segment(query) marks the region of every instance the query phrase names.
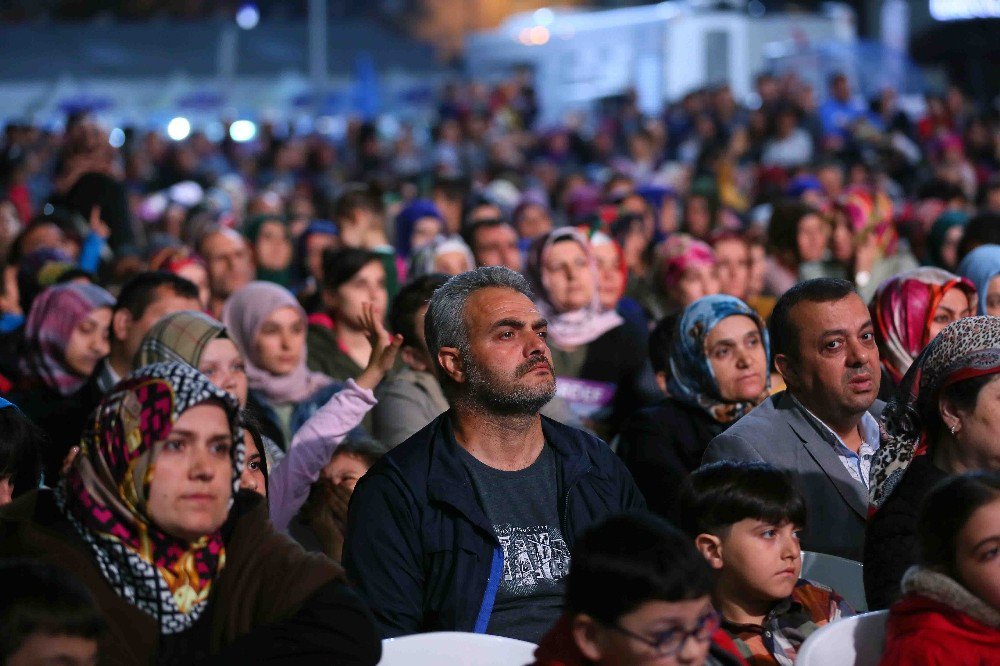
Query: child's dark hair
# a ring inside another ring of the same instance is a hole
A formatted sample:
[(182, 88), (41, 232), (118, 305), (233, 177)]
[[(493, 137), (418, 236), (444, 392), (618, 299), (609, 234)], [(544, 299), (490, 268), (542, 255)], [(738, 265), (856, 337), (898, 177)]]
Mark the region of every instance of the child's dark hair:
[(789, 523), (801, 527), (806, 526), (806, 509), (804, 499), (794, 484), (789, 474), (765, 463), (726, 461), (720, 461), (699, 468), (690, 475), (682, 487), (678, 502), (682, 529), (693, 538), (702, 533), (717, 534), (743, 519), (756, 519), (778, 524)]
[(614, 624), (623, 616), (649, 601), (674, 602), (695, 599), (710, 594), (713, 582), (710, 567), (689, 538), (664, 519), (648, 513), (629, 513), (610, 517), (587, 530), (576, 542), (567, 583), (566, 606), (571, 613), (585, 613), (605, 624)]
[(972, 515), (981, 507), (1000, 498), (1000, 472), (975, 471), (947, 478), (935, 485), (922, 503), (916, 530), (923, 565), (943, 572), (955, 577), (956, 573), (955, 562), (958, 536)]
[(440, 274), (428, 274), (415, 279), (402, 288), (392, 301), (389, 316), (389, 325), (392, 332), (403, 335), (403, 344), (412, 347), (419, 347), (419, 340), (416, 327), (416, 315), (420, 308), (428, 304), (433, 292), (447, 281), (449, 276)]
[(331, 458), (334, 458), (340, 455), (350, 455), (361, 459), (370, 467), (380, 460), (386, 452), (384, 447), (379, 441), (366, 437), (351, 437), (338, 446)]
[(42, 470), (41, 453), (46, 441), (45, 433), (14, 406), (0, 407), (0, 480), (9, 479), (13, 488), (13, 498), (38, 487), (40, 483)]
[(63, 569), (35, 560), (11, 559), (0, 562), (0, 589), (4, 590), (0, 598), (0, 664), (6, 663), (9, 657), (17, 651), (30, 636), (37, 634), (66, 635), (96, 640), (104, 627), (104, 621), (90, 592), (68, 572)]
[(240, 410), (241, 427), (249, 434), (256, 448), (256, 451), (247, 450), (245, 454), (247, 461), (255, 453), (260, 454), (260, 467), (266, 487), (268, 483), (269, 471), (266, 452), (260, 422), (249, 409), (244, 408)]
[(330, 291), (334, 291), (339, 287), (349, 281), (369, 263), (381, 261), (379, 255), (364, 249), (346, 248), (328, 249), (324, 251), (322, 256), (323, 288)]

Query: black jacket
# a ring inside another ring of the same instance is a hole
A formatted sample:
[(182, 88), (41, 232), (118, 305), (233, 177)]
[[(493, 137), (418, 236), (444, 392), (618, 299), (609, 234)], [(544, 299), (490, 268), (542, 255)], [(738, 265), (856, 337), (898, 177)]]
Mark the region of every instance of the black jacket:
[(918, 563), (919, 556), (916, 529), (921, 503), (933, 486), (948, 475), (933, 464), (929, 455), (920, 455), (913, 460), (892, 492), (868, 523), (866, 531), (863, 566), (865, 594), (869, 610), (879, 610), (888, 608), (901, 597), (901, 583), (903, 575), (908, 568)]
[(699, 467), (707, 445), (716, 436), (725, 430), (726, 425), (715, 421), (705, 410), (683, 403), (671, 397), (658, 404), (635, 412), (625, 425), (619, 438), (618, 453), (632, 474), (650, 509), (676, 523), (677, 517), (675, 505), (680, 486), (690, 473)]
[[(350, 504), (343, 564), (360, 595), (371, 605), (382, 638), (429, 631), (450, 630), (485, 633), (503, 570), (503, 552), (461, 459), (452, 431), (449, 410), (383, 457), (359, 482)], [(591, 435), (542, 417), (543, 434), (556, 456), (562, 532), (571, 551), (576, 537), (589, 526), (608, 515), (645, 508), (645, 503), (626, 468), (605, 443)]]
[(31, 491), (0, 509), (0, 557), (22, 557), (41, 560), (68, 570), (92, 593), (108, 625), (100, 640), (100, 665), (116, 666), (198, 664), (337, 664), (371, 666), (379, 662), (380, 644), (369, 611), (345, 584), (341, 568), (321, 555), (308, 555), (286, 537), (275, 532), (267, 519), (267, 504), (261, 496), (245, 490), (238, 493), (222, 533), (226, 548), (226, 564), (213, 583), (207, 608), (190, 630), (162, 637), (155, 619), (117, 594), (105, 580), (90, 550), (55, 504), (51, 490)]
[(80, 389), (68, 396), (64, 396), (40, 383), (32, 382), (29, 386), (12, 392), (9, 399), (21, 409), (46, 435), (45, 447), (41, 453), (46, 485), (51, 487), (56, 484), (64, 461), (71, 448), (78, 445), (88, 420), (102, 397), (93, 375)]

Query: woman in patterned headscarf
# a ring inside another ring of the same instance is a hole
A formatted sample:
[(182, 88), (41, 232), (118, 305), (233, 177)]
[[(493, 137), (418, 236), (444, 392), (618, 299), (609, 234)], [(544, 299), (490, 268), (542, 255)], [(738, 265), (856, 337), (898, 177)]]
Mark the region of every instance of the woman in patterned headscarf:
[(659, 246), (654, 280), (655, 284), (654, 298), (647, 300), (644, 304), (656, 320), (668, 314), (679, 312), (696, 300), (704, 296), (720, 293), (717, 259), (713, 250), (708, 244), (687, 234), (679, 233), (671, 236)]
[[(252, 661), (289, 656), (287, 646), (325, 656), (333, 662), (376, 663), (379, 650), (371, 620), (343, 585), (343, 571), (331, 562), (308, 557), (267, 523), (265, 503), (255, 493), (237, 493), (245, 455), (236, 399), (186, 364), (176, 362), (148, 365), (114, 387), (102, 401), (81, 441), (81, 449), (57, 491), (34, 491), (6, 507), (0, 518), (5, 537), (0, 546), (0, 556), (33, 556), (73, 570), (94, 595), (109, 625), (99, 650), (108, 663), (186, 662), (198, 655), (212, 655), (217, 661), (241, 660)], [(275, 641), (272, 626), (279, 624), (283, 641)], [(274, 574), (295, 570), (293, 577)]]
[(699, 299), (686, 308), (678, 321), (670, 348), (667, 401), (636, 413), (623, 430), (619, 445), (619, 454), (630, 469), (652, 510), (675, 520), (676, 493), (683, 480), (699, 466), (709, 441), (764, 400), (768, 396), (770, 355), (768, 331), (760, 317), (745, 303), (729, 295), (713, 295)]
[(99, 362), (109, 351), (107, 338), (112, 316), (113, 297), (103, 289), (93, 284), (67, 283), (48, 288), (37, 297), (32, 305), (25, 328), (24, 353), (20, 361), (22, 377), (8, 397), (33, 421), (45, 431), (49, 443), (41, 450), (47, 483), (56, 479), (65, 456), (78, 441), (80, 425), (87, 418), (75, 393), (83, 387)]
[(976, 290), (970, 281), (938, 268), (924, 267), (905, 272), (887, 280), (880, 285), (869, 306), (884, 377), (879, 397), (889, 400), (903, 376), (917, 356), (942, 329), (953, 321), (975, 313)]
[(61, 396), (71, 395), (84, 384), (100, 359), (108, 353), (107, 334), (114, 299), (107, 291), (93, 284), (68, 283), (49, 288), (36, 299), (29, 314), (25, 330), (26, 353), (22, 369), (25, 377), (39, 382), (51, 391)]
[(948, 475), (970, 470), (1000, 470), (1000, 450), (996, 435), (1000, 422), (1000, 328), (1000, 317), (977, 316), (961, 319), (945, 327), (923, 351), (904, 376), (893, 401), (883, 414), (884, 432), (871, 469), (871, 515), (865, 541), (864, 571), (867, 600), (871, 609), (886, 607), (899, 596), (899, 583), (906, 569), (916, 563), (918, 554), (915, 533), (918, 507), (934, 485)]
[(833, 229), (829, 245), (838, 271), (830, 270), (827, 274), (852, 280), (856, 285), (863, 300), (869, 302), (878, 286), (889, 277), (916, 268), (918, 264), (905, 243), (901, 243), (896, 227), (892, 202), (884, 192), (861, 187), (850, 188), (835, 204), (831, 216)]

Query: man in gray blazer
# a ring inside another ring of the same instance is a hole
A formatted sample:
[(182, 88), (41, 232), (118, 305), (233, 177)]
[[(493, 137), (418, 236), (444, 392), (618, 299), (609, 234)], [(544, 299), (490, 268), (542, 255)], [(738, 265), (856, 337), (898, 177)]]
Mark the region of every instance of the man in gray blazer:
[(772, 396), (711, 441), (703, 457), (703, 464), (720, 460), (764, 461), (792, 473), (807, 502), (807, 524), (801, 540), (803, 550), (822, 552), (860, 561), (862, 556), (871, 460), (880, 445), (877, 419), (885, 404), (876, 399), (880, 383), (879, 357), (868, 310), (851, 283), (826, 277), (799, 283), (778, 299), (769, 326), (774, 363), (786, 382), (787, 390)]

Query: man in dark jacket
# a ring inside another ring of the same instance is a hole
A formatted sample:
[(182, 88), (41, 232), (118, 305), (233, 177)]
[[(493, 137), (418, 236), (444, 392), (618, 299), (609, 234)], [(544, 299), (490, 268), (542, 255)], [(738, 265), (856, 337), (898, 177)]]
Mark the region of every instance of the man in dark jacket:
[(373, 609), (382, 637), (438, 630), (474, 631), (536, 641), (561, 614), (563, 588), (576, 535), (608, 514), (642, 508), (646, 505), (624, 466), (601, 440), (541, 416), (539, 411), (555, 394), (555, 378), (545, 337), (547, 323), (534, 307), (524, 278), (505, 267), (488, 267), (455, 276), (433, 294), (425, 320), (426, 340), (451, 408), (388, 454), (362, 478), (351, 501), (344, 555), (348, 575)]

